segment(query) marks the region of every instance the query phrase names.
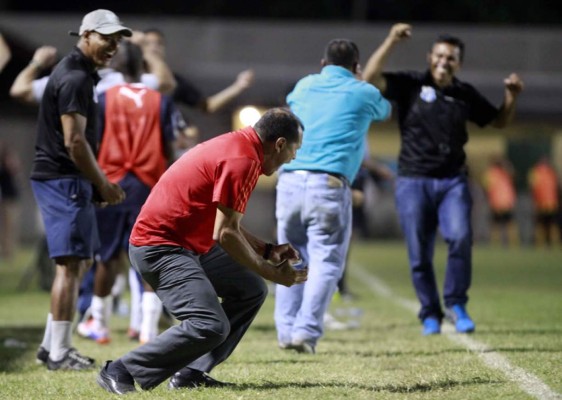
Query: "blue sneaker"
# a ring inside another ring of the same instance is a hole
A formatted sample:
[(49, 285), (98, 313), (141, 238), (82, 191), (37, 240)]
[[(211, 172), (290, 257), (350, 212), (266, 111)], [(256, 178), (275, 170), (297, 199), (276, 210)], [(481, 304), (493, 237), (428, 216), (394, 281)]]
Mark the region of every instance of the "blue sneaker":
[(457, 332), (460, 333), (470, 333), (475, 331), (475, 325), (465, 309), (465, 305), (461, 304), (456, 304), (451, 307), (446, 309), (445, 313), (445, 317), (454, 324)]
[(422, 334), (425, 336), (429, 335), (440, 334), (441, 330), (441, 325), (439, 319), (431, 316), (426, 318), (423, 321), (423, 327)]

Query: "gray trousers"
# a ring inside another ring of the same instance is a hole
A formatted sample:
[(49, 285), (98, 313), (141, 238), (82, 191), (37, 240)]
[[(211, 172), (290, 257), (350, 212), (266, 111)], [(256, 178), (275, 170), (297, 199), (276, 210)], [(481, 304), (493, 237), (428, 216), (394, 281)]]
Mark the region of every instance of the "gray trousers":
[(267, 286), (262, 278), (252, 271), (238, 264), (219, 246), (213, 247), (210, 252), (204, 255), (198, 255), (181, 247), (165, 246), (150, 246), (136, 247), (130, 244), (129, 255), (133, 266), (152, 287), (167, 309), (181, 323), (168, 329), (151, 341), (128, 353), (120, 359), (138, 384), (145, 390), (153, 388), (158, 385), (178, 371), (186, 367), (207, 372), (230, 356), (253, 320), (265, 300), (267, 293)]

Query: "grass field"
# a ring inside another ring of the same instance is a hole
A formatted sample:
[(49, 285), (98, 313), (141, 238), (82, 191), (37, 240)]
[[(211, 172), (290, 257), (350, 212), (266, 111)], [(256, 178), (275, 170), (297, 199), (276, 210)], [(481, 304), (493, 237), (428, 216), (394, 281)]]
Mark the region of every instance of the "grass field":
[[(562, 387), (562, 250), (506, 249), (476, 246), (474, 254), (474, 276), (469, 309), (477, 324), (477, 331), (472, 335), (459, 335), (448, 330), (439, 336), (423, 337), (415, 315), (417, 306), (411, 286), (403, 244), (374, 242), (353, 245), (350, 287), (358, 297), (351, 303), (335, 299), (331, 310), (343, 319), (350, 313), (360, 322), (360, 328), (347, 331), (328, 331), (318, 346), (316, 355), (304, 355), (278, 350), (272, 317), (273, 299), (271, 295), (240, 345), (229, 360), (215, 369), (212, 374), (216, 378), (236, 383), (235, 388), (168, 391), (164, 384), (152, 391), (130, 395), (131, 398), (252, 399), (502, 399), (562, 398)], [(32, 252), (23, 250), (13, 262), (0, 264), (0, 399), (50, 399), (54, 398), (97, 399), (112, 397), (97, 386), (94, 372), (53, 373), (34, 363), (34, 355), (41, 338), (49, 300), (48, 294), (33, 289), (23, 292), (16, 291), (17, 283), (32, 258)], [(82, 352), (101, 361), (118, 357), (135, 346), (124, 338), (128, 319), (118, 316), (112, 320), (113, 340), (110, 345), (100, 346), (75, 336), (74, 343)], [(436, 257), (439, 279), (442, 283), (445, 247), (438, 247)], [(358, 318), (357, 309), (364, 311)]]

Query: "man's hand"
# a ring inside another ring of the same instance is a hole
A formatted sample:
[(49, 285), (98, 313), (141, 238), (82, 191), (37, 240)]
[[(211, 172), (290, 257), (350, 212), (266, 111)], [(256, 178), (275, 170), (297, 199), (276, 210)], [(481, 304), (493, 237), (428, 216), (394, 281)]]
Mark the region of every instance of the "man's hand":
[(105, 184), (98, 188), (100, 194), (103, 200), (100, 204), (103, 205), (105, 202), (108, 205), (113, 205), (118, 204), (124, 201), (126, 195), (122, 188), (117, 184), (107, 181)]
[(297, 269), (293, 268), (291, 260), (287, 259), (278, 265), (273, 265), (269, 264), (269, 267), (266, 274), (261, 275), (265, 278), (275, 283), (285, 286), (289, 287), (295, 284), (299, 284), (304, 283), (307, 279), (308, 271), (308, 267)]
[(293, 262), (297, 261), (300, 257), (298, 251), (293, 248), (290, 244), (282, 244), (280, 245), (273, 245), (271, 252), (268, 259), (272, 264), (277, 265), (286, 260)]
[(388, 37), (390, 39), (394, 42), (398, 42), (405, 39), (409, 38), (411, 35), (412, 30), (412, 26), (408, 24), (402, 23), (397, 23), (391, 27)]
[(519, 95), (522, 91), (524, 87), (524, 83), (523, 82), (517, 74), (513, 73), (512, 72), (505, 80), (504, 78), (504, 83), (506, 90), (510, 92), (513, 96), (515, 96)]
[(56, 61), (57, 53), (57, 49), (52, 46), (40, 46), (35, 52), (32, 61), (39, 69), (45, 69), (50, 67), (54, 65)]
[(240, 89), (244, 90), (248, 88), (253, 84), (254, 78), (254, 72), (252, 69), (248, 69), (243, 71), (239, 73), (236, 79), (235, 84)]

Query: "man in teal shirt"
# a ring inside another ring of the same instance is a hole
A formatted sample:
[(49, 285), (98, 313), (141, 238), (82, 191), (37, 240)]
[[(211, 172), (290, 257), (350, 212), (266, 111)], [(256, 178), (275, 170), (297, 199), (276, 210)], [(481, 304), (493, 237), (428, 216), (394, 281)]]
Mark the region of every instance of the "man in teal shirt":
[(302, 145), (295, 160), (284, 168), (280, 174), (277, 189), (276, 214), (278, 225), (278, 240), (283, 243), (288, 242), (299, 251), (304, 264), (309, 266), (309, 276), (306, 284), (288, 288), (277, 285), (276, 292), (275, 319), (279, 345), (283, 349), (291, 349), (304, 353), (314, 353), (316, 345), (323, 333), (323, 316), (328, 307), (344, 268), (351, 232), (352, 213), (350, 184), (359, 170), (365, 148), (365, 137), (371, 122), (384, 120), (390, 116), (391, 106), (375, 87), (357, 78), (360, 74), (359, 51), (354, 43), (345, 39), (334, 39), (327, 45), (320, 74), (309, 75), (300, 80), (287, 98), (290, 108), (301, 120), (305, 126)]

